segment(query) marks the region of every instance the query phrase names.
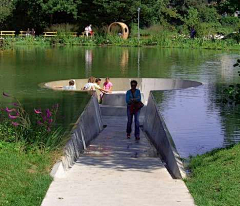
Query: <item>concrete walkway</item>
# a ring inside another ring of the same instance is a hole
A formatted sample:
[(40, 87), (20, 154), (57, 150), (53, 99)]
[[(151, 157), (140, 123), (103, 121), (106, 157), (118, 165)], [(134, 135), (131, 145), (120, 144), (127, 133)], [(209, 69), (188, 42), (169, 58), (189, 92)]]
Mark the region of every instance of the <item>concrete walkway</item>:
[(91, 144), (86, 152), (79, 159), (72, 169), (67, 172), (65, 177), (60, 179), (55, 179), (52, 183), (42, 204), (42, 206), (134, 206), (193, 206), (194, 202), (183, 181), (172, 179), (165, 167), (157, 155), (155, 150), (141, 132), (141, 140), (136, 143), (133, 137), (127, 141), (125, 131), (127, 118), (123, 116), (103, 116), (103, 122), (107, 126)]

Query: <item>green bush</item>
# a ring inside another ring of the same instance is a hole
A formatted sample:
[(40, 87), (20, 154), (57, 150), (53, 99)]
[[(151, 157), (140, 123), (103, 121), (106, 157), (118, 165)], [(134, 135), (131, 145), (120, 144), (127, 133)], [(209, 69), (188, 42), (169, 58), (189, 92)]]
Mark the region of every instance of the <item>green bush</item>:
[(217, 10), (213, 7), (204, 7), (199, 10), (199, 15), (201, 22), (210, 23), (215, 23), (220, 22), (217, 20), (221, 17), (220, 16), (217, 12)]
[(221, 25), (220, 23), (200, 23), (198, 24), (197, 24), (195, 28), (197, 32), (197, 34), (196, 32), (197, 37), (209, 37), (210, 39), (210, 36), (216, 34), (218, 30), (219, 27), (220, 29)]
[(240, 24), (240, 19), (236, 17), (232, 17), (228, 16), (230, 17), (222, 17), (221, 20), (221, 24), (224, 26), (229, 26), (234, 27), (238, 26), (239, 22)]

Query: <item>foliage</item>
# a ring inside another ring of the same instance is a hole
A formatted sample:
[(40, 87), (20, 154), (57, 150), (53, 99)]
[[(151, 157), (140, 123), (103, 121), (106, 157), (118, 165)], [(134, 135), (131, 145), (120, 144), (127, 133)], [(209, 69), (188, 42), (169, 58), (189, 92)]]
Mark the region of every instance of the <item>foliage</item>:
[(50, 149), (54, 149), (59, 146), (62, 139), (61, 128), (55, 128), (54, 126), (58, 109), (58, 103), (51, 108), (45, 110), (39, 109), (34, 109), (31, 114), (25, 110), (23, 106), (16, 98), (12, 97), (5, 93), (2, 94), (7, 98), (11, 98), (14, 102), (11, 104), (11, 108), (7, 107), (2, 109), (0, 129), (0, 139), (11, 142), (24, 142), (28, 146), (32, 146), (34, 145), (40, 148)]
[(199, 23), (199, 15), (198, 10), (192, 7), (189, 8), (191, 9), (189, 9), (187, 14), (183, 20), (184, 20), (185, 24), (189, 27), (193, 27)]
[(191, 172), (190, 177), (185, 180), (187, 186), (195, 201), (196, 205), (201, 206), (211, 205), (212, 206), (231, 206), (240, 205), (240, 189), (239, 184), (240, 172), (239, 174), (240, 166), (239, 162), (240, 160), (240, 145), (238, 144), (231, 148), (225, 149), (218, 149), (203, 155), (199, 155), (190, 159), (190, 163), (189, 168)]
[(11, 15), (14, 8), (14, 2), (11, 0), (1, 0), (0, 3), (0, 25), (5, 21), (7, 17)]
[[(55, 37), (50, 38), (38, 37), (32, 37), (24, 38), (20, 37), (16, 38), (10, 38), (4, 39), (11, 45), (39, 45), (43, 46), (56, 45), (65, 46), (63, 45), (67, 45), (96, 46), (106, 45), (127, 46), (149, 46), (156, 45), (160, 47), (169, 48), (196, 48), (226, 50), (239, 50), (240, 46), (237, 44), (237, 40), (230, 37), (224, 40), (220, 40), (202, 37), (193, 39), (189, 39), (189, 33), (183, 34), (179, 34), (175, 32), (170, 32), (162, 27), (157, 25), (148, 30), (140, 30), (141, 37), (139, 42), (136, 35), (132, 36), (126, 40), (124, 40), (118, 36), (114, 35), (96, 35), (92, 38), (82, 37), (75, 37), (68, 35), (59, 35)], [(206, 32), (207, 35), (207, 29)]]
[(73, 24), (65, 23), (67, 24), (54, 24), (46, 28), (45, 31), (57, 31), (58, 33), (65, 32), (73, 32), (78, 30), (78, 26)]
[(222, 17), (221, 20), (221, 24), (224, 26), (237, 26), (239, 24), (240, 20), (239, 18), (235, 17)]
[[(223, 96), (221, 98), (220, 102), (221, 102), (225, 104), (235, 105), (240, 104), (240, 84), (235, 84), (237, 85), (230, 85), (226, 88), (223, 91)], [(236, 64), (232, 65), (235, 67), (239, 67), (240, 69), (240, 59), (238, 59)], [(240, 71), (238, 71), (239, 77), (240, 75)]]
[(213, 7), (208, 7), (206, 6), (200, 9), (199, 10), (199, 15), (201, 22), (210, 23), (218, 23), (218, 18), (219, 20), (220, 16), (217, 12), (217, 10)]
[(223, 14), (224, 12), (231, 13), (232, 13), (238, 10), (239, 8), (239, 0), (226, 0), (222, 1), (219, 1), (219, 4), (217, 5), (218, 9), (220, 12), (221, 13)]
[(196, 28), (197, 32), (197, 37), (202, 37), (211, 38), (214, 34), (218, 33), (219, 29), (220, 27), (221, 29), (221, 24), (219, 23), (200, 23), (198, 24), (197, 24), (195, 28)]
[[(187, 34), (192, 26), (198, 27), (199, 36), (203, 36), (206, 32), (201, 30), (207, 30), (213, 25), (223, 24), (218, 27), (216, 32), (220, 31), (223, 35), (230, 33), (238, 28), (238, 18), (230, 17), (237, 8), (238, 0), (227, 0), (214, 2), (210, 1), (211, 5), (205, 0), (139, 0), (134, 1), (128, 0), (123, 1), (119, 0), (58, 0), (49, 0), (45, 1), (41, 0), (2, 0), (10, 5), (0, 7), (7, 12), (0, 12), (0, 23), (4, 20), (5, 29), (18, 30), (27, 30), (27, 28), (35, 28), (37, 34), (41, 34), (44, 30), (75, 31), (82, 32), (86, 25), (92, 24), (94, 29), (98, 35), (106, 35), (107, 25), (115, 21), (122, 21), (129, 25), (135, 25), (138, 21), (138, 13), (137, 9), (140, 8), (140, 27), (147, 33), (155, 33), (150, 30), (157, 25), (162, 26), (163, 30), (175, 31), (176, 29), (183, 33)], [(223, 18), (219, 18), (226, 10), (229, 17)], [(215, 27), (208, 31), (215, 32)], [(131, 32), (136, 29), (130, 27)], [(132, 34), (134, 37), (136, 34)]]

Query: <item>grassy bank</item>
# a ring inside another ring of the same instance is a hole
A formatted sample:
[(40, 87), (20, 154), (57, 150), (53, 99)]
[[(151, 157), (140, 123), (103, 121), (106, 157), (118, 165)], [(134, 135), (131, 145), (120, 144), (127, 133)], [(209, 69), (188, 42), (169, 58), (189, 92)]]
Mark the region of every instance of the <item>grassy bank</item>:
[(0, 206), (35, 206), (40, 205), (43, 199), (52, 180), (49, 174), (50, 170), (50, 166), (54, 163), (55, 152), (42, 152), (39, 150), (31, 150), (25, 151), (23, 144), (19, 143), (8, 143), (0, 140)]
[(215, 150), (209, 153), (199, 156), (192, 158), (190, 164), (191, 176), (186, 179), (186, 184), (194, 198), (195, 202), (198, 206), (233, 206), (240, 205), (240, 154), (240, 143), (231, 148)]
[(238, 36), (228, 39), (223, 40), (199, 38), (191, 39), (181, 36), (162, 32), (161, 34), (142, 37), (139, 42), (138, 39), (134, 37), (129, 38), (125, 40), (117, 36), (96, 36), (93, 38), (79, 37), (75, 37), (60, 35), (55, 37), (45, 38), (41, 36), (35, 37), (23, 37), (9, 38), (5, 39), (6, 44), (10, 45), (13, 47), (16, 45), (58, 45), (65, 46), (63, 45), (94, 46), (102, 46), (106, 45), (121, 46), (133, 47), (146, 46), (157, 46), (163, 48), (190, 48), (188, 49), (196, 48), (209, 49), (240, 50), (240, 45), (238, 41)]

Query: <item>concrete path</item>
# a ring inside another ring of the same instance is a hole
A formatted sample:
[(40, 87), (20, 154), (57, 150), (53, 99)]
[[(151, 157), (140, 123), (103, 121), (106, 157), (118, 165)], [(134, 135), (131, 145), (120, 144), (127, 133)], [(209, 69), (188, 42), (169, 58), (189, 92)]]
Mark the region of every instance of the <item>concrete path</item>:
[(176, 180), (172, 179), (165, 167), (157, 155), (155, 150), (141, 132), (141, 140), (137, 143), (132, 136), (131, 140), (127, 140), (125, 131), (126, 125), (126, 117), (122, 116), (117, 117), (111, 116), (112, 117), (104, 116), (103, 121), (107, 126), (93, 142), (88, 148), (87, 152), (82, 156), (79, 159), (72, 169), (67, 172), (65, 178), (55, 179), (52, 183), (41, 206), (133, 206), (193, 206), (194, 202), (185, 185), (182, 180)]

